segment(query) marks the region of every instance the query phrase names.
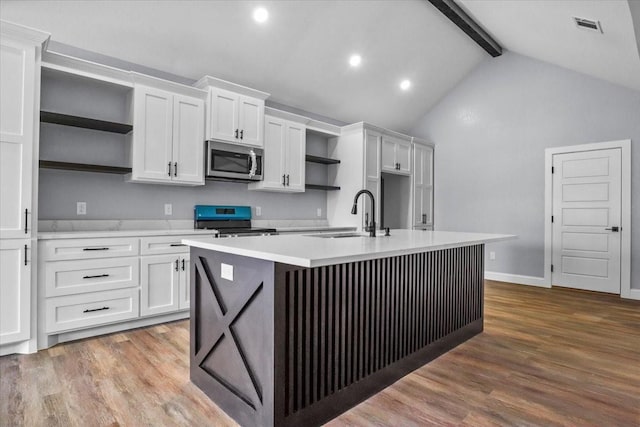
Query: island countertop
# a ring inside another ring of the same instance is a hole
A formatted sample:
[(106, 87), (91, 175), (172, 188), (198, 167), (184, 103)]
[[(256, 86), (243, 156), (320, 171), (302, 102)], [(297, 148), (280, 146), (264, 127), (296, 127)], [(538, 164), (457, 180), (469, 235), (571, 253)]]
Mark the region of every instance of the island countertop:
[(376, 231), (381, 234), (372, 239), (366, 232), (353, 237), (328, 237), (320, 235), (283, 235), (225, 238), (211, 240), (183, 239), (182, 243), (194, 247), (304, 267), (314, 267), (401, 255), (508, 240), (517, 238), (513, 235), (458, 232), (393, 229), (390, 236), (384, 236), (382, 231)]

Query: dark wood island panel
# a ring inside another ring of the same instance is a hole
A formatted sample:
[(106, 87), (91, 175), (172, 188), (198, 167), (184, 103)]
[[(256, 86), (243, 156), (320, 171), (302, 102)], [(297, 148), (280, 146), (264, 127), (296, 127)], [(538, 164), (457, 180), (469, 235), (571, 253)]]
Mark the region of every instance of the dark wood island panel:
[[(359, 403), (414, 370), (482, 331), (483, 327), (483, 266), (484, 244), (454, 248), (311, 268), (307, 268), (191, 247), (191, 379), (222, 409), (244, 426), (267, 426), (320, 425)], [(221, 263), (233, 265), (234, 281), (221, 278)]]

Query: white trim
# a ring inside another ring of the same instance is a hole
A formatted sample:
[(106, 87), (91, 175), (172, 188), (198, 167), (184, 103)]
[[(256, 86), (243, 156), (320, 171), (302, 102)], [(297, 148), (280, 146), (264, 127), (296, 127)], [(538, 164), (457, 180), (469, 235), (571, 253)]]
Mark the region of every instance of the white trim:
[(116, 85), (126, 87), (133, 87), (132, 74), (128, 71), (90, 61), (51, 51), (48, 51), (43, 53), (42, 62), (42, 67), (47, 69), (75, 75)]
[(266, 100), (271, 94), (251, 88), (210, 76), (205, 76), (192, 85), (199, 89), (207, 89), (211, 87), (228, 90), (240, 94), (262, 100)]
[(0, 20), (0, 32), (3, 38), (5, 37), (24, 42), (28, 42), (38, 46), (45, 50), (46, 50), (51, 34), (41, 30), (4, 20)]
[(558, 154), (619, 148), (621, 149), (621, 194), (622, 198), (621, 215), (622, 219), (621, 226), (621, 289), (620, 294), (621, 298), (640, 299), (640, 289), (631, 289), (631, 139), (623, 140), (549, 148), (545, 149), (545, 216), (544, 220), (545, 226), (544, 283), (551, 288), (551, 281), (552, 233), (551, 219), (553, 198), (552, 189), (552, 176), (551, 171), (553, 155)]
[(534, 286), (541, 287), (550, 288), (550, 285), (547, 284), (544, 277), (539, 277), (520, 275), (503, 273), (497, 272), (485, 271), (484, 276), (485, 280), (491, 280), (495, 281), (506, 282), (524, 285)]

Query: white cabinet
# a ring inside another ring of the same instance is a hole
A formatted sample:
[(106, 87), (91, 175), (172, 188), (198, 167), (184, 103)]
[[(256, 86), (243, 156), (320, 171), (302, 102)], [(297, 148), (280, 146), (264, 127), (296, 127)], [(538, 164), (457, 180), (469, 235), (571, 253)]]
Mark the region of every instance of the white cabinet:
[(131, 153), (131, 162), (132, 168), (131, 181), (136, 182), (163, 183), (189, 185), (204, 185), (204, 100), (147, 86), (137, 84), (134, 89), (133, 112), (133, 125)]
[(419, 144), (414, 144), (414, 151), (413, 200), (414, 211), (413, 216), (413, 222), (414, 228), (433, 228), (433, 147)]
[(382, 201), (381, 198), (381, 164), (380, 159), (381, 155), (380, 150), (382, 135), (375, 131), (368, 129), (364, 129), (364, 188), (370, 191), (373, 195), (377, 204), (376, 209), (375, 218), (371, 217), (372, 209), (370, 199), (365, 196), (361, 196), (362, 200), (360, 204), (364, 204), (365, 208), (361, 210), (363, 230), (366, 225), (367, 219), (370, 223), (374, 219), (378, 228), (381, 224)]
[(0, 45), (0, 60), (2, 67), (0, 74), (0, 191), (2, 199), (0, 205), (0, 238), (30, 238), (33, 222), (32, 213), (32, 192), (34, 129), (36, 73), (36, 47), (11, 40), (3, 35)]
[(141, 298), (140, 315), (145, 316), (170, 312), (189, 307), (188, 285), (189, 287), (189, 255), (158, 255), (141, 257)]
[(305, 163), (306, 141), (306, 130), (304, 125), (294, 122), (274, 117), (266, 116), (265, 121), (265, 138), (263, 180), (258, 182), (249, 184), (249, 189), (256, 190), (291, 192), (303, 192), (305, 188)]
[(381, 159), (381, 164), (382, 172), (407, 175), (411, 174), (411, 142), (407, 141), (387, 135), (383, 135), (382, 138), (381, 148), (382, 152)]
[(207, 89), (209, 93), (207, 104), (206, 125), (206, 140), (210, 139), (251, 146), (263, 147), (264, 143), (265, 108), (265, 100), (270, 94), (208, 76), (205, 76), (194, 85), (201, 89)]
[(31, 240), (25, 239), (6, 240), (2, 239), (0, 244), (0, 345), (8, 344), (26, 340), (30, 338), (30, 318), (31, 312), (30, 308), (31, 288)]

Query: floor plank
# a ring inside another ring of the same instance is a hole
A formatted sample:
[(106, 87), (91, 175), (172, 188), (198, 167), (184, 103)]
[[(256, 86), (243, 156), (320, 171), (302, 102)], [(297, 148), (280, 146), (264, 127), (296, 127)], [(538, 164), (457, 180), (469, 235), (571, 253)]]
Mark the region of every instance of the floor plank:
[[(613, 296), (558, 288), (546, 289), (487, 281), (485, 296), (485, 331), (416, 371), (332, 421), (329, 426), (613, 426), (640, 427), (640, 302), (623, 300)], [(0, 358), (0, 426), (237, 426), (234, 422), (189, 381), (189, 321), (180, 321), (59, 345), (32, 355), (13, 355)]]

